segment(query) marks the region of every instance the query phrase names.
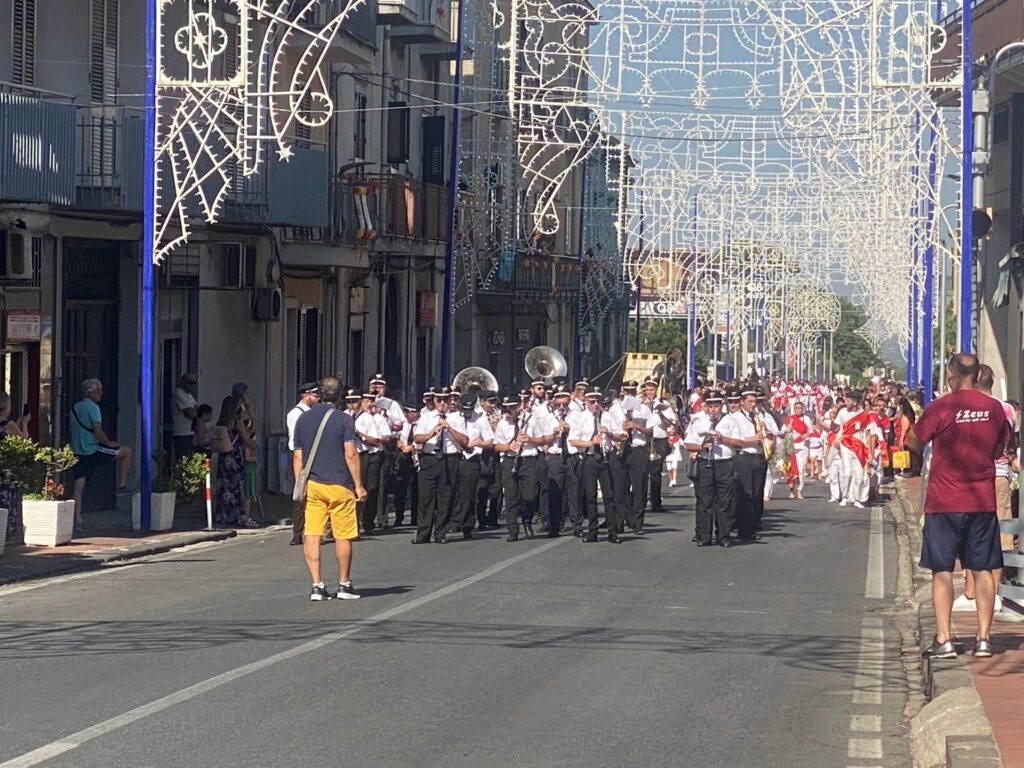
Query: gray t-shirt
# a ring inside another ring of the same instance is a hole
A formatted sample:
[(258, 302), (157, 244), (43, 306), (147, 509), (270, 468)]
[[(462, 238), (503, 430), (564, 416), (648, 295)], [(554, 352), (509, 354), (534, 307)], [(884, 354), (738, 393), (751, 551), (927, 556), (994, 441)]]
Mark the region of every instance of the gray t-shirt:
[(295, 448), (301, 450), (304, 462), (311, 453), (316, 434), (325, 414), (332, 411), (323, 432), (309, 475), (310, 480), (323, 484), (343, 486), (354, 491), (355, 485), (347, 466), (344, 453), (344, 443), (355, 443), (356, 438), (353, 420), (347, 412), (340, 411), (325, 403), (318, 403), (300, 416), (295, 428)]

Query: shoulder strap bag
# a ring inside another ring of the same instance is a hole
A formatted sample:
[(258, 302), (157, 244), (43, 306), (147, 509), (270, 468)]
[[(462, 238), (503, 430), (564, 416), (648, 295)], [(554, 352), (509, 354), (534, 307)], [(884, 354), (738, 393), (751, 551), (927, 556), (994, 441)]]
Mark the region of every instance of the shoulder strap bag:
[(319, 426), (313, 442), (309, 456), (305, 457), (304, 464), (295, 483), (292, 496), (294, 501), (298, 501), (305, 502), (308, 478), (318, 447), (326, 425), (330, 417), (335, 413), (335, 409), (331, 408), (324, 416)]

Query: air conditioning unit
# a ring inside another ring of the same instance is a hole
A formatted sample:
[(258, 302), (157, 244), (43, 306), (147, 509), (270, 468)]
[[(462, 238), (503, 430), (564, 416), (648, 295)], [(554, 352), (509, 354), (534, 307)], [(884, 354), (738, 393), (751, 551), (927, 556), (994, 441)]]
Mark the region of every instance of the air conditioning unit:
[(26, 232), (11, 230), (0, 234), (0, 278), (11, 280), (31, 280), (33, 276), (32, 252), (30, 235)]
[(254, 290), (253, 294), (252, 309), (253, 319), (257, 322), (276, 322), (281, 319), (283, 299), (281, 290), (275, 287), (261, 287)]

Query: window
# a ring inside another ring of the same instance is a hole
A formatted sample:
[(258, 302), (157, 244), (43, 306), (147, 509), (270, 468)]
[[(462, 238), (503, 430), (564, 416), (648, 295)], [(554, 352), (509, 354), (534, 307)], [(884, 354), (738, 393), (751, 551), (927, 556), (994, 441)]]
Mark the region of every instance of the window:
[(993, 121), (993, 144), (998, 144), (1007, 141), (1009, 134), (1009, 110), (1004, 108), (995, 113)]
[(357, 88), (354, 95), (354, 113), (355, 117), (353, 155), (355, 160), (360, 161), (365, 160), (367, 156), (367, 117), (368, 98), (365, 91)]
[(255, 286), (256, 260), (256, 249), (254, 245), (247, 245), (239, 243), (222, 244), (221, 281), (221, 287), (228, 288), (250, 288)]
[[(296, 119), (294, 126), (295, 136), (297, 146), (301, 148), (309, 148), (309, 141), (311, 138), (311, 130), (310, 126)], [(311, 92), (308, 91), (300, 98), (299, 109), (300, 114), (308, 115), (312, 108), (312, 99)]]
[(118, 50), (118, 10), (119, 0), (92, 0), (91, 5), (90, 76), (90, 95), (94, 104), (112, 104), (115, 99), (117, 84)]
[(35, 82), (36, 4), (36, 0), (14, 0), (13, 7), (12, 65), (11, 76), (13, 83), (19, 85), (32, 86)]
[(297, 377), (299, 382), (316, 381), (321, 377), (321, 361), (323, 356), (322, 324), (319, 310), (315, 308), (301, 308), (298, 331), (298, 344)]

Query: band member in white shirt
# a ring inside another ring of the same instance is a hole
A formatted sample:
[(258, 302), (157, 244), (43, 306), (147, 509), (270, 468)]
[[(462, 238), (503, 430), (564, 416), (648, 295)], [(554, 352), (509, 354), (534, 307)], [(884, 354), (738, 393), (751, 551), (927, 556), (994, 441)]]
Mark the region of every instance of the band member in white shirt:
[(575, 453), (572, 459), (575, 463), (575, 473), (578, 477), (583, 509), (587, 520), (587, 530), (585, 535), (582, 530), (582, 517), (578, 506), (572, 521), (574, 533), (587, 543), (596, 542), (598, 538), (598, 516), (597, 493), (599, 482), (601, 487), (606, 514), (608, 541), (614, 543), (618, 542), (617, 519), (609, 469), (605, 454), (610, 443), (607, 436), (609, 428), (605, 414), (600, 405), (601, 392), (593, 387), (586, 394), (586, 411), (570, 413), (568, 418), (569, 426), (568, 444)]
[(520, 421), (520, 403), (518, 398), (513, 397), (504, 399), (501, 405), (502, 419), (494, 426), (494, 447), (500, 457), (504, 513), (508, 532), (508, 542), (517, 542), (522, 512), (522, 505), (519, 494), (519, 481), (516, 457), (521, 446), (519, 439)]
[(356, 446), (359, 453), (362, 482), (367, 491), (367, 499), (359, 506), (359, 516), (364, 534), (371, 535), (375, 532), (380, 493), (381, 458), (383, 446), (390, 438), (390, 432), (381, 435), (379, 422), (373, 412), (373, 404), (375, 397), (372, 393), (364, 393), (361, 398), (361, 405), (355, 420), (355, 428), (357, 440)]
[(574, 467), (569, 461), (572, 449), (568, 442), (569, 430), (568, 416), (570, 415), (570, 394), (564, 386), (558, 386), (553, 393), (551, 413), (554, 439), (546, 448), (546, 457), (548, 480), (548, 537), (558, 537), (566, 515), (571, 519), (578, 516), (578, 480), (573, 471)]
[(414, 406), (404, 407), (405, 421), (400, 430), (396, 441), (397, 451), (394, 475), (395, 480), (393, 494), (395, 510), (395, 527), (404, 526), (407, 497), (410, 502), (411, 524), (416, 527), (418, 512), (418, 472), (420, 447), (413, 442), (413, 432), (420, 415), (420, 409)]
[(459, 423), (456, 423), (454, 416), (449, 420), (454, 431), (466, 436), (466, 442), (462, 449), (462, 459), (458, 467), (458, 506), (454, 513), (451, 526), (452, 530), (459, 528), (465, 539), (472, 539), (476, 518), (477, 490), (480, 478), (482, 460), (484, 451), (493, 448), (494, 436), (489, 421), (485, 415), (476, 411), (478, 397), (474, 394), (463, 394), (459, 401)]
[(544, 449), (554, 441), (556, 423), (546, 403), (535, 396), (532, 406), (528, 412), (520, 416), (521, 421), (518, 441), (521, 445), (519, 451), (518, 474), (519, 495), (523, 506), (523, 522), (527, 536), (533, 538), (533, 519), (540, 510), (542, 487), (546, 498), (548, 480)]
[(723, 418), (718, 428), (722, 441), (735, 451), (734, 472), (734, 507), (739, 539), (754, 541), (758, 538), (758, 530), (763, 512), (763, 496), (767, 464), (763, 440), (767, 434), (760, 416), (756, 410), (757, 392), (751, 388), (741, 393), (740, 409)]
[(636, 397), (638, 382), (630, 381), (623, 384), (623, 398), (621, 406), (626, 415), (623, 427), (629, 436), (629, 442), (627, 459), (629, 491), (626, 500), (626, 522), (636, 535), (643, 535), (644, 509), (647, 491), (649, 454), (648, 440), (653, 438), (653, 415), (649, 408)]
[(722, 411), (724, 397), (719, 392), (711, 392), (705, 396), (705, 413), (694, 417), (684, 439), (684, 445), (686, 449), (697, 453), (695, 489), (696, 493), (696, 540), (699, 547), (712, 546), (714, 529), (717, 528), (718, 544), (727, 548), (731, 546), (730, 533), (733, 521), (734, 470), (733, 450), (722, 441), (718, 429), (723, 418)]
[(652, 454), (655, 458), (649, 458), (648, 470), (650, 507), (653, 514), (663, 513), (662, 492), (662, 477), (665, 459), (669, 452), (668, 436), (667, 429), (674, 426), (677, 420), (677, 415), (668, 402), (658, 396), (658, 381), (648, 377), (643, 384), (644, 400), (652, 415)]

